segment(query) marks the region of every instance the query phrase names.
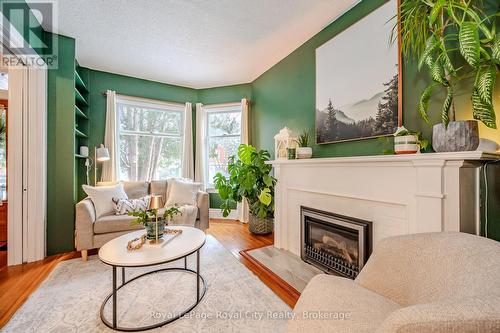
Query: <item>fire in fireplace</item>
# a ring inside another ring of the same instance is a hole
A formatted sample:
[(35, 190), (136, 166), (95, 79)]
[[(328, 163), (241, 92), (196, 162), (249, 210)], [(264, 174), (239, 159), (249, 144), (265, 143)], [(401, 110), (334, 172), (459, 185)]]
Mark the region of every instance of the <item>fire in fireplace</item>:
[(372, 249), (372, 224), (371, 222), (301, 206), (301, 223), (302, 227), (301, 238), (301, 258), (305, 261), (321, 269), (327, 273), (339, 275), (354, 279), (368, 259)]

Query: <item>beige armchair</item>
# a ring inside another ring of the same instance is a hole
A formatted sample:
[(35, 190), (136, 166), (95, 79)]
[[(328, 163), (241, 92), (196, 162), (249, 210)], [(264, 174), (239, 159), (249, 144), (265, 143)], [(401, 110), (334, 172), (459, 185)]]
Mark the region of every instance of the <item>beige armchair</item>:
[(311, 280), (303, 292), (294, 309), (295, 318), (289, 321), (287, 333), (322, 332), (342, 332), (413, 333), (500, 332), (500, 242), (473, 235), (461, 233), (444, 232), (436, 233), (416, 234), (385, 239), (379, 243), (365, 266), (355, 280), (326, 275), (318, 275)]
[[(81, 252), (83, 260), (87, 260), (88, 250), (92, 249), (99, 248), (110, 240), (126, 233), (143, 228), (141, 225), (130, 225), (135, 218), (127, 215), (118, 215), (110, 214), (96, 219), (96, 215), (94, 205), (90, 199), (86, 198), (76, 204), (75, 239), (75, 246), (77, 250)], [(137, 182), (124, 182), (124, 189), (129, 198), (136, 199), (151, 194), (163, 195), (166, 203), (168, 192), (168, 181)], [(205, 231), (209, 226), (209, 197), (208, 193), (199, 191), (197, 195), (197, 200), (198, 214), (196, 220), (195, 227)]]

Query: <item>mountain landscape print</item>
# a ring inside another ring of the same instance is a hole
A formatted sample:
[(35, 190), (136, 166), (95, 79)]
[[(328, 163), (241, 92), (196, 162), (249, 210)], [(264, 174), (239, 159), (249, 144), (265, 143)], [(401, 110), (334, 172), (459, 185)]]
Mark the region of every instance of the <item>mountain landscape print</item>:
[(394, 133), (398, 125), (399, 106), (398, 101), (398, 45), (389, 45), (389, 39), (392, 26), (391, 19), (397, 12), (397, 0), (391, 0), (343, 32), (321, 46), (316, 51), (316, 140), (318, 144), (360, 139), (388, 135)]

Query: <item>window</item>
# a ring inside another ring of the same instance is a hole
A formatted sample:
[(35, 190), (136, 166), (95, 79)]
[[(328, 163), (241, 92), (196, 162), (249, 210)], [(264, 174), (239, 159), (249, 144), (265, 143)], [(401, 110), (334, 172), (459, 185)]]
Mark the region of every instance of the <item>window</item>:
[(120, 97), (117, 100), (118, 123), (119, 159), (120, 179), (130, 181), (161, 179), (181, 176), (183, 135), (184, 105), (171, 104), (159, 102), (158, 103)]
[(241, 142), (241, 104), (235, 104), (222, 107), (212, 108), (209, 106), (205, 108), (206, 112), (207, 145), (206, 156), (206, 182), (207, 187), (213, 187), (213, 178), (219, 172), (228, 176), (228, 158), (233, 155), (237, 155), (237, 149)]

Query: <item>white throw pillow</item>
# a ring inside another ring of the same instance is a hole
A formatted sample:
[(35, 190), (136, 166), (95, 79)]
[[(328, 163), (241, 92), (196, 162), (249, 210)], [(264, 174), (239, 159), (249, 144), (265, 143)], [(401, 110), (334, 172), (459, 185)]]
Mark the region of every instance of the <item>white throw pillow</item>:
[(94, 205), (96, 213), (96, 218), (100, 218), (100, 217), (114, 212), (114, 207), (113, 198), (124, 199), (128, 199), (128, 197), (124, 190), (122, 182), (118, 184), (113, 186), (101, 186), (95, 187), (84, 185), (82, 187), (85, 192), (90, 198)]
[(168, 179), (168, 194), (167, 201), (164, 207), (168, 207), (176, 205), (196, 205), (197, 192), (201, 189), (202, 184), (193, 182), (188, 180), (176, 178)]
[(145, 211), (148, 209), (150, 201), (150, 196), (147, 196), (137, 199), (112, 198), (114, 204), (115, 214), (118, 215), (124, 215), (133, 212), (138, 212)]

